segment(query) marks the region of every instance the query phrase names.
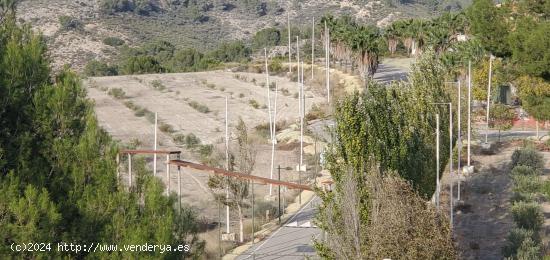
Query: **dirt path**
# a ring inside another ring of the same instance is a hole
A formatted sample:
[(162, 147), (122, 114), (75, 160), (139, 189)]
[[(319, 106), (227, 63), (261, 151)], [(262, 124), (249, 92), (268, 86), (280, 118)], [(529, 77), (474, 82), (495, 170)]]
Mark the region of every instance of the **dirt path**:
[[(513, 224), (510, 213), (511, 181), (509, 174), (509, 161), (515, 147), (503, 147), (496, 155), (477, 155), (473, 157), (476, 172), (469, 176), (464, 176), (461, 186), (461, 203), (455, 204), (454, 231), (454, 236), (460, 255), (460, 259), (480, 259), (487, 260), (503, 258), (501, 251), (506, 242), (506, 237)], [(443, 207), (446, 212), (450, 210), (448, 205), (449, 179), (447, 174), (443, 181), (445, 186), (442, 198)], [(456, 181), (454, 190), (456, 199), (457, 194)]]

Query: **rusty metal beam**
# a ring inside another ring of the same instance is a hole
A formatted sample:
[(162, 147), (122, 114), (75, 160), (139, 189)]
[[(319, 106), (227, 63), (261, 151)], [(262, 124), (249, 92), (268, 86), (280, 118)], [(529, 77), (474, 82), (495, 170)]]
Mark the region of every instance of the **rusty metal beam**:
[(165, 154), (163, 155), (169, 154), (167, 155), (176, 154), (181, 154), (181, 151), (177, 151), (161, 150), (122, 150), (118, 152), (121, 154)]
[(208, 166), (180, 160), (170, 160), (169, 164), (183, 167), (190, 168), (203, 171), (211, 172), (218, 175), (222, 175), (232, 177), (251, 180), (255, 183), (264, 184), (271, 184), (276, 185), (285, 186), (291, 189), (312, 190), (312, 188), (308, 186), (294, 183), (275, 180), (258, 176), (240, 173), (227, 171), (222, 169)]

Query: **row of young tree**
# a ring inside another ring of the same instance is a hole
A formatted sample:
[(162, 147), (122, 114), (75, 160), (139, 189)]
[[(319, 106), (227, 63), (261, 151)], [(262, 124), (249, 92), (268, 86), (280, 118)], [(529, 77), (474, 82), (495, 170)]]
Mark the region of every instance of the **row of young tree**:
[[(191, 252), (165, 252), (163, 256), (171, 258), (197, 257), (202, 254), (204, 243), (198, 240), (196, 234), (198, 230), (193, 212), (185, 207), (181, 210), (174, 208), (175, 198), (163, 196), (163, 184), (146, 173), (145, 168), (141, 167), (138, 184), (129, 192), (117, 182), (115, 157), (118, 152), (117, 145), (99, 125), (95, 116), (92, 103), (86, 99), (86, 94), (78, 77), (67, 69), (52, 78), (44, 39), (34, 33), (29, 26), (16, 24), (15, 6), (8, 1), (0, 1), (0, 197), (0, 258), (135, 258), (137, 253), (142, 258), (158, 258), (161, 252), (129, 252), (118, 250), (110, 252), (70, 251), (58, 251), (57, 244), (63, 242), (84, 245), (95, 243), (124, 245), (163, 244), (174, 248), (186, 244), (191, 245)], [(31, 243), (44, 243), (43, 251), (12, 251), (11, 244), (21, 245)]]
[[(427, 203), (436, 189), (436, 113), (440, 116), (440, 129), (449, 129), (448, 107), (434, 104), (451, 100), (444, 87), (444, 67), (433, 52), (427, 51), (413, 69), (408, 83), (395, 83), (386, 87), (370, 81), (368, 91), (344, 98), (336, 107), (333, 141), (326, 153), (326, 169), (330, 171), (335, 184), (332, 192), (317, 191), (323, 201), (316, 219), (319, 226), (326, 234), (326, 240), (317, 240), (316, 247), (320, 255), (327, 259), (456, 259), (457, 255), (453, 244), (448, 217), (444, 212), (436, 210), (433, 204)], [(440, 175), (448, 162), (449, 142), (440, 142)], [(448, 131), (440, 131), (441, 140), (449, 140)]]

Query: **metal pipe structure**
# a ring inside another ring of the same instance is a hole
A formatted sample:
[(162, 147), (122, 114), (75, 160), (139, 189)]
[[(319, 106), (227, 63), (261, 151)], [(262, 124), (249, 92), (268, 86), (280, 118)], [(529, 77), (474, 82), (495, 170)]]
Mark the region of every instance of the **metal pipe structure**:
[(283, 186), (291, 189), (306, 190), (313, 191), (313, 189), (306, 185), (302, 185), (295, 183), (275, 180), (263, 177), (224, 170), (224, 169), (217, 168), (195, 163), (181, 160), (172, 160), (168, 163), (172, 165), (177, 165), (185, 168), (189, 168), (201, 171), (209, 172), (213, 174), (231, 177), (238, 178), (244, 180), (252, 180), (256, 183), (265, 185), (270, 184)]
[(117, 153), (116, 157), (116, 161), (117, 169), (116, 167), (117, 180), (117, 184), (119, 183), (120, 177), (120, 154)]
[[(461, 83), (459, 79), (458, 83), (458, 87), (457, 116), (457, 129), (458, 127), (457, 134), (458, 145), (457, 150), (457, 175), (458, 179), (457, 194), (457, 200), (460, 201), (461, 187), (461, 181), (460, 177), (461, 171), (461, 152), (462, 148), (461, 131)], [(451, 213), (451, 229), (452, 227), (452, 211)], [(452, 114), (452, 109), (451, 111), (451, 116)], [(452, 124), (452, 120), (451, 118), (451, 122)], [(452, 141), (452, 136), (451, 139)], [(451, 150), (452, 152), (452, 147)], [(451, 163), (452, 165), (452, 160)]]

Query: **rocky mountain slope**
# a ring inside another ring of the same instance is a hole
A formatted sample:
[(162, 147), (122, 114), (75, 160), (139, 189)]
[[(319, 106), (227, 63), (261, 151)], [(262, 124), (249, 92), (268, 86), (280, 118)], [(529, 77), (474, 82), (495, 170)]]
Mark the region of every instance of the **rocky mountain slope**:
[(447, 0), (443, 1), (427, 0), (385, 0), (381, 1), (353, 0), (302, 0), (298, 1), (218, 0), (196, 1), (190, 0), (22, 0), (18, 9), (18, 14), (21, 21), (29, 22), (37, 30), (41, 31), (48, 41), (55, 70), (68, 63), (73, 69), (80, 70), (91, 59), (110, 60), (118, 51), (115, 47), (105, 44), (104, 40), (109, 37), (119, 38), (129, 45), (134, 46), (155, 40), (167, 40), (178, 46), (188, 46), (203, 50), (214, 47), (224, 40), (243, 39), (249, 38), (258, 30), (266, 27), (286, 25), (287, 15), (295, 26), (303, 26), (311, 23), (311, 17), (319, 17), (326, 13), (351, 15), (361, 20), (383, 26), (393, 20), (408, 17), (428, 17), (436, 14), (445, 9), (454, 10), (462, 8), (470, 0)]

